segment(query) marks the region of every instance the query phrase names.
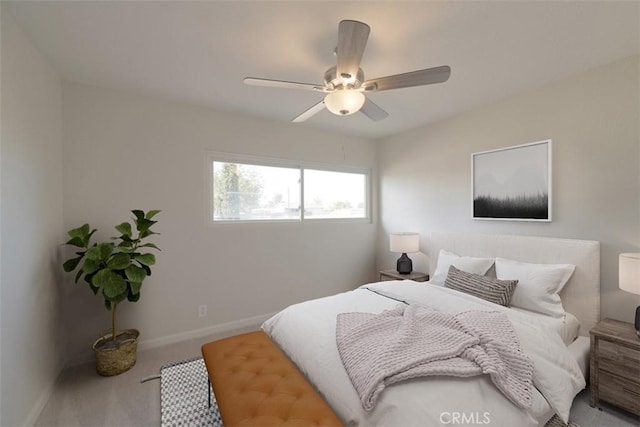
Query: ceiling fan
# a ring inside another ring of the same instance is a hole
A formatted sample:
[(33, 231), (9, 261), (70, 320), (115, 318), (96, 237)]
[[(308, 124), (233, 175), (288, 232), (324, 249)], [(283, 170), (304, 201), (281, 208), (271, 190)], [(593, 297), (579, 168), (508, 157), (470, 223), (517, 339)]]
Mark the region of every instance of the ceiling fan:
[(360, 64), (371, 28), (365, 23), (352, 20), (344, 20), (339, 23), (338, 43), (334, 53), (337, 58), (337, 65), (325, 71), (323, 84), (313, 84), (248, 77), (244, 79), (244, 84), (259, 86), (308, 90), (326, 93), (324, 99), (314, 105), (292, 120), (294, 122), (301, 122), (305, 121), (326, 107), (331, 112), (337, 115), (349, 115), (360, 111), (375, 122), (387, 117), (388, 113), (365, 96), (364, 93), (424, 85), (445, 82), (449, 77), (452, 69), (448, 66), (442, 66), (368, 80), (365, 80)]

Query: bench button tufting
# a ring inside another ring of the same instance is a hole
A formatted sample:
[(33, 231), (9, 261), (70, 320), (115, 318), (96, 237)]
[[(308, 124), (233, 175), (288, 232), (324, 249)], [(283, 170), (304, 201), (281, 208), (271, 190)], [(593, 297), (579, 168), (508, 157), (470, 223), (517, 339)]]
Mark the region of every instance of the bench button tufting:
[(305, 426), (310, 425), (339, 426), (343, 425), (324, 400), (306, 380), (304, 376), (278, 347), (269, 338), (264, 332), (260, 331), (228, 338), (203, 345), (202, 352), (205, 363), (216, 397), (224, 425), (241, 425)]

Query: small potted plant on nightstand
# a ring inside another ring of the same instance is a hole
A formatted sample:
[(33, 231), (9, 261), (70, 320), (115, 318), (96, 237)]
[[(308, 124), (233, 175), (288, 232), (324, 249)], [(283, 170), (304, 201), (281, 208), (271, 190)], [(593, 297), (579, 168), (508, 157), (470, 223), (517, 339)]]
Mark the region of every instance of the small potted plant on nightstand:
[(85, 224), (68, 232), (70, 239), (65, 243), (81, 249), (75, 253), (76, 256), (63, 263), (63, 271), (70, 272), (78, 268), (75, 278), (76, 283), (82, 277), (94, 294), (100, 293), (104, 299), (105, 308), (111, 312), (111, 332), (100, 337), (92, 346), (96, 357), (96, 369), (99, 374), (105, 376), (117, 375), (128, 370), (135, 364), (139, 331), (134, 329), (116, 331), (116, 307), (125, 300), (135, 302), (139, 300), (141, 286), (145, 278), (151, 274), (151, 266), (155, 264), (155, 255), (145, 252), (149, 249), (160, 250), (154, 243), (142, 243), (147, 238), (155, 234), (150, 228), (157, 222), (151, 219), (161, 211), (153, 210), (146, 212), (140, 210), (133, 210), (134, 217), (135, 233), (130, 222), (124, 222), (114, 227), (121, 234), (107, 242), (89, 243), (96, 230)]

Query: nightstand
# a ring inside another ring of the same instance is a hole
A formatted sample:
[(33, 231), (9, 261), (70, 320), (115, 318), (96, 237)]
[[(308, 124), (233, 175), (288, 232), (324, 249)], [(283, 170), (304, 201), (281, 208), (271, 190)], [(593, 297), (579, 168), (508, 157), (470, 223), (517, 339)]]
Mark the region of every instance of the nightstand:
[(397, 272), (394, 268), (393, 270), (383, 270), (379, 271), (380, 281), (389, 280), (413, 280), (419, 282), (425, 282), (429, 280), (429, 275), (424, 273), (418, 272), (412, 272), (408, 274), (401, 274)]
[(590, 331), (591, 339), (590, 364), (590, 406), (594, 407), (600, 399), (606, 401), (637, 415), (640, 415), (640, 340), (632, 324), (605, 318)]

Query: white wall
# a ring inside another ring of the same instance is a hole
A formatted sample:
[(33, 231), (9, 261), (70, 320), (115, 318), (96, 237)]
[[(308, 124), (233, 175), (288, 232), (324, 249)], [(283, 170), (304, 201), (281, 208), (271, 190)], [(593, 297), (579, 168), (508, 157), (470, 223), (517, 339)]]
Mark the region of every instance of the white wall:
[[(425, 236), (432, 230), (439, 230), (553, 236), (601, 241), (601, 315), (631, 322), (640, 298), (617, 289), (618, 253), (626, 251), (640, 251), (640, 109), (640, 62), (637, 56), (607, 65), (519, 95), (478, 110), (378, 142), (380, 215), (377, 256), (377, 268), (393, 268), (397, 255), (388, 251), (388, 233), (395, 231), (416, 231)], [(553, 223), (478, 221), (471, 220), (470, 153), (536, 141), (553, 139)], [(427, 258), (417, 254), (414, 269), (426, 271)]]
[[(70, 83), (64, 84), (3, 9), (2, 18), (2, 119), (0, 173), (1, 192), (0, 310), (0, 425), (28, 424), (39, 411), (64, 359), (85, 355), (92, 341), (109, 326), (108, 312), (85, 286), (72, 284), (71, 275), (59, 278), (64, 231), (88, 221), (100, 230), (98, 237), (112, 236), (112, 226), (129, 217), (129, 209), (161, 209), (155, 242), (163, 249), (138, 303), (121, 305), (119, 326), (140, 328), (143, 343), (159, 343), (201, 329), (274, 312), (291, 303), (347, 290), (375, 278), (375, 268), (392, 268), (397, 256), (388, 252), (388, 232), (400, 230), (417, 231), (424, 235), (435, 229), (557, 236), (602, 241), (602, 315), (630, 321), (639, 299), (617, 290), (617, 253), (640, 250), (640, 223), (639, 62), (637, 57), (605, 66), (433, 125), (383, 140), (376, 145), (369, 141), (243, 117), (136, 95)], [(205, 151), (210, 150), (372, 168), (381, 188), (379, 234), (374, 223), (252, 224), (209, 227), (205, 224)], [(470, 153), (549, 138), (554, 139), (554, 220), (551, 224), (471, 221), (470, 216)], [(208, 304), (208, 317), (197, 318), (197, 306)], [(418, 257), (415, 268), (424, 270), (426, 259)]]
[[(375, 145), (367, 140), (314, 131), (291, 125), (270, 122), (93, 87), (65, 83), (63, 88), (64, 176), (64, 220), (67, 229), (89, 222), (103, 238), (114, 234), (113, 226), (129, 218), (131, 209), (162, 209), (156, 226), (161, 235), (154, 240), (162, 249), (152, 275), (143, 286), (141, 299), (136, 304), (124, 303), (119, 307), (120, 327), (140, 328), (142, 342), (158, 343), (174, 335), (274, 312), (292, 303), (351, 289), (375, 278), (375, 243), (376, 227), (374, 223), (233, 224), (210, 227), (205, 224), (206, 182), (205, 154), (209, 150), (371, 168), (375, 166)], [(65, 324), (73, 336), (69, 356), (81, 354), (101, 331), (108, 329), (109, 318), (101, 300), (84, 287), (74, 288), (70, 275), (65, 283), (69, 297)], [(208, 304), (208, 317), (198, 319), (197, 310), (199, 304)]]
[(18, 426), (32, 423), (46, 401), (61, 366), (61, 341), (58, 335), (59, 307), (58, 276), (60, 269), (55, 258), (63, 235), (62, 204), (61, 82), (58, 75), (24, 35), (8, 12), (2, 6), (1, 21), (1, 116), (0, 183), (2, 198), (0, 213), (1, 228), (0, 289), (1, 358), (0, 367), (0, 426)]

